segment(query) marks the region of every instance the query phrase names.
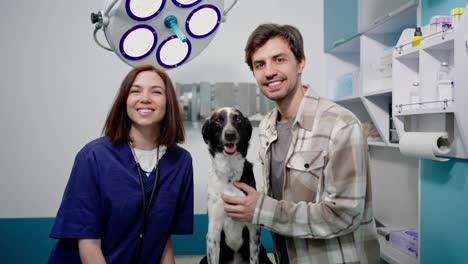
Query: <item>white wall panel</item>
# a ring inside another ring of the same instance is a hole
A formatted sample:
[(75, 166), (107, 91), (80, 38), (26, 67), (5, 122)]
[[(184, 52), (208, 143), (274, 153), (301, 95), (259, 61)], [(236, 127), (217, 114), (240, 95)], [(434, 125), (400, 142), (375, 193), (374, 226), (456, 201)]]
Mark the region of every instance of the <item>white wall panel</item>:
[[(83, 145), (100, 135), (103, 124), (121, 80), (130, 68), (115, 55), (98, 47), (93, 41), (92, 32), (94, 28), (90, 21), (90, 13), (102, 9), (105, 1), (87, 0), (78, 1), (28, 0), (0, 1), (0, 10), (4, 11), (0, 19), (2, 62), (0, 66), (1, 87), (0, 106), (1, 169), (0, 200), (0, 218), (19, 217), (48, 217), (55, 216), (76, 154)], [(178, 83), (206, 82), (255, 82), (253, 76), (244, 62), (244, 46), (249, 34), (261, 22), (289, 23), (297, 26), (303, 33), (306, 47), (307, 65), (302, 79), (320, 93), (325, 95), (324, 79), (323, 28), (323, 1), (242, 0), (234, 7), (212, 42), (199, 56), (184, 66), (168, 72)], [(207, 163), (195, 162), (196, 196), (197, 213), (203, 213), (203, 176)], [(195, 131), (187, 131), (188, 137), (186, 146), (195, 158), (208, 157), (204, 143)], [(254, 155), (257, 137), (253, 136), (250, 155)]]

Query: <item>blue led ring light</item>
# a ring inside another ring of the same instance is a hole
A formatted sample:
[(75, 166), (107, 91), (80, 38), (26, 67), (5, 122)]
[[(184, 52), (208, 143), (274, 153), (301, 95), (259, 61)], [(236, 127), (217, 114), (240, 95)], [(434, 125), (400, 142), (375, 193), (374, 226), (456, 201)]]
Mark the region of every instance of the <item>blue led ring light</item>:
[[(156, 58), (159, 64), (164, 67), (169, 69), (177, 67), (185, 62), (189, 57), (191, 53), (192, 49), (191, 42), (187, 38), (187, 42), (182, 42), (176, 35), (172, 35), (174, 36), (171, 36), (165, 40), (160, 44), (156, 53)], [(178, 61), (172, 64), (168, 64), (166, 60), (165, 62), (164, 59), (161, 53), (167, 44), (171, 43), (173, 41), (178, 41), (183, 44), (181, 45), (186, 45), (187, 47), (187, 51), (184, 57)]]
[[(127, 59), (132, 60), (139, 60), (149, 55), (154, 49), (157, 43), (157, 34), (156, 32), (151, 26), (147, 25), (138, 25), (128, 30), (122, 37), (120, 41), (119, 48), (121, 55)], [(129, 36), (137, 30), (139, 30), (140, 29), (145, 29), (149, 31), (153, 36), (152, 43), (151, 43), (149, 48), (147, 48), (145, 52), (142, 54), (138, 56), (133, 56), (132, 54), (128, 54), (128, 50), (127, 52), (124, 47), (125, 42)]]
[(166, 0), (160, 0), (161, 2), (159, 8), (149, 15), (144, 17), (139, 16), (134, 13), (131, 8), (131, 2), (137, 0), (127, 0), (126, 3), (126, 10), (128, 15), (133, 19), (137, 21), (146, 21), (151, 19), (157, 16), (163, 9), (165, 5)]
[[(183, 3), (184, 1), (176, 0), (172, 0), (173, 4), (179, 7), (183, 8), (187, 8), (197, 5), (200, 1), (201, 3), (201, 0), (197, 0), (193, 1), (192, 2), (187, 4), (188, 3)], [(189, 2), (191, 1), (186, 1), (184, 2)]]
[[(194, 9), (189, 15), (186, 21), (186, 30), (188, 34), (192, 37), (197, 38), (204, 38), (210, 35), (214, 32), (215, 32), (219, 25), (221, 20), (221, 13), (217, 7), (213, 5), (207, 4), (206, 5), (202, 5)], [(199, 12), (206, 9), (210, 9), (214, 11), (215, 11), (217, 17), (216, 19), (216, 23), (212, 25), (213, 27), (211, 30), (206, 33), (202, 34), (193, 31), (190, 27), (190, 22), (193, 17)]]

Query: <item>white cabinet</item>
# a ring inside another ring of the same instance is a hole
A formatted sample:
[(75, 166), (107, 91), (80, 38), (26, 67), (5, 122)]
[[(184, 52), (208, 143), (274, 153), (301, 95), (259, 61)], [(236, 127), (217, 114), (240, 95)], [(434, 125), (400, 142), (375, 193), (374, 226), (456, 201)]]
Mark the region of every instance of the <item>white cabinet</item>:
[[(381, 139), (368, 138), (369, 145), (398, 147), (397, 142), (392, 142), (392, 135), (395, 140), (397, 133), (393, 131), (391, 119), (393, 83), (392, 78), (392, 53), (403, 29), (416, 26), (417, 10), (416, 5), (401, 11), (376, 25), (370, 30), (344, 43), (327, 53), (327, 88), (329, 98), (352, 111), (358, 117), (363, 124), (372, 121)], [(351, 79), (353, 89), (352, 93), (340, 93), (341, 80), (346, 78)]]
[(359, 32), (366, 32), (378, 26), (387, 20), (407, 9), (418, 5), (418, 1), (416, 0), (359, 0), (359, 17), (358, 26)]
[(340, 45), (358, 34), (358, 0), (327, 0), (323, 1), (324, 5), (324, 48), (326, 52)]
[[(394, 84), (393, 97), (393, 109), (394, 121), (399, 135), (402, 136), (406, 132), (447, 132), (453, 150), (447, 156), (452, 157), (467, 158), (468, 142), (467, 136), (468, 130), (468, 109), (464, 100), (468, 97), (468, 20), (465, 14), (460, 24), (457, 28), (439, 32), (431, 35), (428, 25), (422, 27), (423, 37), (420, 45), (413, 47), (412, 40), (415, 29), (405, 29), (402, 33), (394, 52), (393, 65)], [(437, 72), (444, 61), (448, 64), (452, 70), (454, 83), (453, 96), (439, 97), (436, 81)], [(411, 88), (414, 80), (419, 80), (420, 84), (419, 91), (419, 100), (412, 100)]]

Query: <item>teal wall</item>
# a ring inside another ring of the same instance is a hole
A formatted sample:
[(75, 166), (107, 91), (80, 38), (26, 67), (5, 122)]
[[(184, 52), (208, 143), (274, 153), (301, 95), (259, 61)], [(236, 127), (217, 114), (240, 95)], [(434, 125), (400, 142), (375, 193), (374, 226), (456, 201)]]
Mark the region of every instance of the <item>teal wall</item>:
[[(54, 222), (54, 218), (12, 218), (10, 219), (0, 219), (0, 263), (13, 263), (17, 264), (36, 263), (46, 263), (50, 252), (52, 248), (55, 244), (56, 240), (48, 238), (48, 235)], [(207, 215), (194, 215), (194, 235), (181, 235), (173, 236), (174, 251), (175, 255), (204, 255), (206, 251), (206, 245), (205, 240), (208, 224)], [(268, 252), (272, 252), (272, 241), (269, 232), (263, 229), (261, 235), (262, 242)]]
[(51, 249), (54, 244), (54, 240), (48, 238), (48, 234), (53, 224), (53, 218), (33, 218), (17, 219), (14, 218), (10, 219), (0, 219), (0, 232), (1, 236), (0, 241), (0, 263), (46, 263)]
[[(468, 230), (467, 226), (468, 220), (468, 160), (452, 159), (447, 162), (441, 162), (429, 160), (421, 160), (421, 183), (420, 242), (421, 246), (420, 259), (421, 264), (449, 263), (454, 264), (468, 263)], [(467, 4), (468, 0), (421, 0), (422, 25), (428, 24), (431, 17), (435, 15), (449, 15), (452, 8), (457, 7), (463, 7)]]
[(467, 4), (468, 0), (421, 0), (422, 14), (422, 25), (425, 25), (429, 23), (431, 17), (437, 15), (450, 15), (450, 12), (452, 8), (459, 7), (463, 7)]
[(421, 160), (421, 200), (420, 229), (421, 249), (420, 256), (421, 264), (439, 263), (462, 264), (468, 263), (468, 165), (468, 160), (452, 159), (446, 162), (442, 162), (430, 160)]

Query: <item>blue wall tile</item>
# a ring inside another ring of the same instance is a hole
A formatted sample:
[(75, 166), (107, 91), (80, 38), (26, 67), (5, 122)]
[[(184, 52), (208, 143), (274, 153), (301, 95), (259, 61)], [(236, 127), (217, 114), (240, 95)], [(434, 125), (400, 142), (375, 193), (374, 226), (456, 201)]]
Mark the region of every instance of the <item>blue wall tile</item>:
[[(441, 162), (429, 160), (421, 160), (421, 183), (420, 242), (421, 251), (420, 254), (420, 263), (424, 264), (441, 263), (468, 263), (468, 230), (467, 226), (468, 220), (468, 160), (452, 159), (447, 162)], [(450, 15), (451, 8), (460, 7), (464, 7), (468, 1), (466, 0), (421, 0), (422, 25), (428, 24), (431, 17), (435, 15)]]
[[(48, 236), (54, 222), (54, 218), (10, 218), (8, 219), (0, 219), (0, 263), (13, 263), (17, 264), (28, 263), (46, 263), (51, 250), (57, 241), (48, 237)], [(194, 215), (194, 235), (179, 235), (173, 236), (174, 255), (204, 255), (206, 251), (206, 235), (208, 224), (207, 215)], [(263, 229), (261, 236), (261, 240), (268, 252), (272, 252), (272, 241), (269, 232)]]
[(467, 226), (468, 220), (468, 160), (452, 159), (446, 162), (442, 162), (430, 160), (421, 160), (421, 184), (420, 245), (420, 263), (424, 264), (449, 263), (453, 264), (462, 263), (468, 263), (468, 230)]

